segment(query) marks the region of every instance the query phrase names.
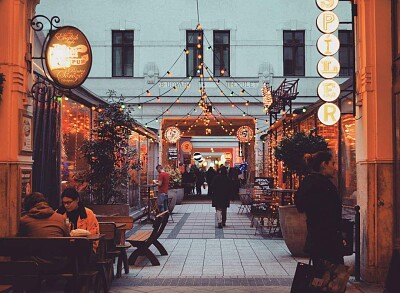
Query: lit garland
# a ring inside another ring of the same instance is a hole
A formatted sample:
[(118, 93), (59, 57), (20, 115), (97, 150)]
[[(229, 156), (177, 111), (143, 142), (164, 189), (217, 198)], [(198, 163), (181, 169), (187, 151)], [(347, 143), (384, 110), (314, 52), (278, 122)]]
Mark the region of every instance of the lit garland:
[(254, 133), (252, 129), (248, 126), (241, 126), (237, 131), (237, 137), (239, 141), (243, 143), (244, 142), (250, 142), (254, 135)]
[(263, 86), (261, 90), (262, 91), (263, 99), (264, 108), (267, 110), (271, 105), (273, 101), (273, 99), (272, 95), (271, 90), (267, 83), (264, 82)]
[(180, 132), (179, 128), (172, 126), (170, 127), (168, 127), (165, 132), (165, 139), (170, 143), (175, 143), (179, 140), (181, 136), (181, 132)]

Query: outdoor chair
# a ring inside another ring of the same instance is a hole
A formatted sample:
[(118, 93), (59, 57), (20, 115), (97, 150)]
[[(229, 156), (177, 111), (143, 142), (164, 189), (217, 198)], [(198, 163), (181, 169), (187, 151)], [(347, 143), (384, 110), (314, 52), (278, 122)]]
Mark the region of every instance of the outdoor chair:
[(253, 202), (252, 198), (250, 193), (246, 193), (244, 194), (239, 194), (240, 199), (241, 203), (241, 204), (238, 209), (238, 215), (239, 213), (242, 214), (244, 210), (246, 213), (250, 213), (251, 209), (251, 206)]

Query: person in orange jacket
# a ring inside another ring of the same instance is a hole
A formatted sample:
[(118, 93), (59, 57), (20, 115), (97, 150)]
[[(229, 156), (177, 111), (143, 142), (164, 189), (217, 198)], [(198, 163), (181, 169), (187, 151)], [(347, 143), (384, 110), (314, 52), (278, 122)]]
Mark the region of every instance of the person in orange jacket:
[[(63, 215), (65, 219), (69, 218), (68, 219), (71, 226), (71, 230), (78, 229), (88, 230), (91, 234), (100, 234), (99, 224), (95, 215), (92, 210), (84, 206), (80, 200), (79, 194), (75, 188), (70, 187), (64, 190), (61, 195), (62, 202), (62, 206), (57, 209), (57, 213)], [(97, 249), (98, 243), (94, 242), (93, 246), (93, 250), (96, 251)]]

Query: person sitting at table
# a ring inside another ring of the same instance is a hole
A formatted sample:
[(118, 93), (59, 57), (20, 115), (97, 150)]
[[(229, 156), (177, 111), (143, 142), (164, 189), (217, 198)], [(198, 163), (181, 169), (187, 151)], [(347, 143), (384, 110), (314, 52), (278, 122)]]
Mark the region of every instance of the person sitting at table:
[[(62, 204), (57, 210), (57, 213), (63, 215), (64, 219), (68, 218), (71, 226), (71, 230), (78, 229), (88, 230), (91, 234), (100, 234), (99, 224), (95, 215), (92, 210), (84, 206), (80, 199), (79, 194), (75, 188), (70, 187), (65, 189), (61, 194)], [(96, 241), (93, 245), (93, 250), (96, 251), (98, 244)]]
[[(47, 198), (41, 193), (37, 192), (33, 192), (26, 197), (24, 201), (24, 209), (28, 212), (21, 218), (18, 236), (25, 237), (65, 237), (69, 236), (69, 230), (65, 222), (64, 217), (57, 213), (49, 206)], [(56, 258), (46, 259), (34, 256), (34, 257), (29, 258), (40, 264), (39, 269), (47, 272), (60, 269), (67, 265), (67, 259), (61, 258)]]

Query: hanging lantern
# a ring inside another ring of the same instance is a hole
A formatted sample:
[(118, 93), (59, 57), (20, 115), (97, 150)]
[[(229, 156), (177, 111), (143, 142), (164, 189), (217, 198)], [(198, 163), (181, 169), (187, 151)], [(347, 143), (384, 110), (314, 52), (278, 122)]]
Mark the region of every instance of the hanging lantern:
[(201, 158), (202, 160), (202, 156), (201, 153), (197, 152), (196, 151), (193, 155), (194, 160), (199, 161)]
[(243, 143), (244, 142), (250, 142), (253, 137), (253, 130), (248, 126), (241, 126), (238, 130), (236, 135), (239, 141)]
[(270, 87), (268, 85), (265, 81), (261, 90), (262, 91), (263, 99), (264, 108), (268, 109), (271, 105), (273, 101), (273, 99)]
[(179, 140), (181, 136), (181, 132), (180, 132), (179, 128), (172, 126), (170, 127), (168, 127), (165, 132), (165, 139), (170, 143), (175, 143)]

